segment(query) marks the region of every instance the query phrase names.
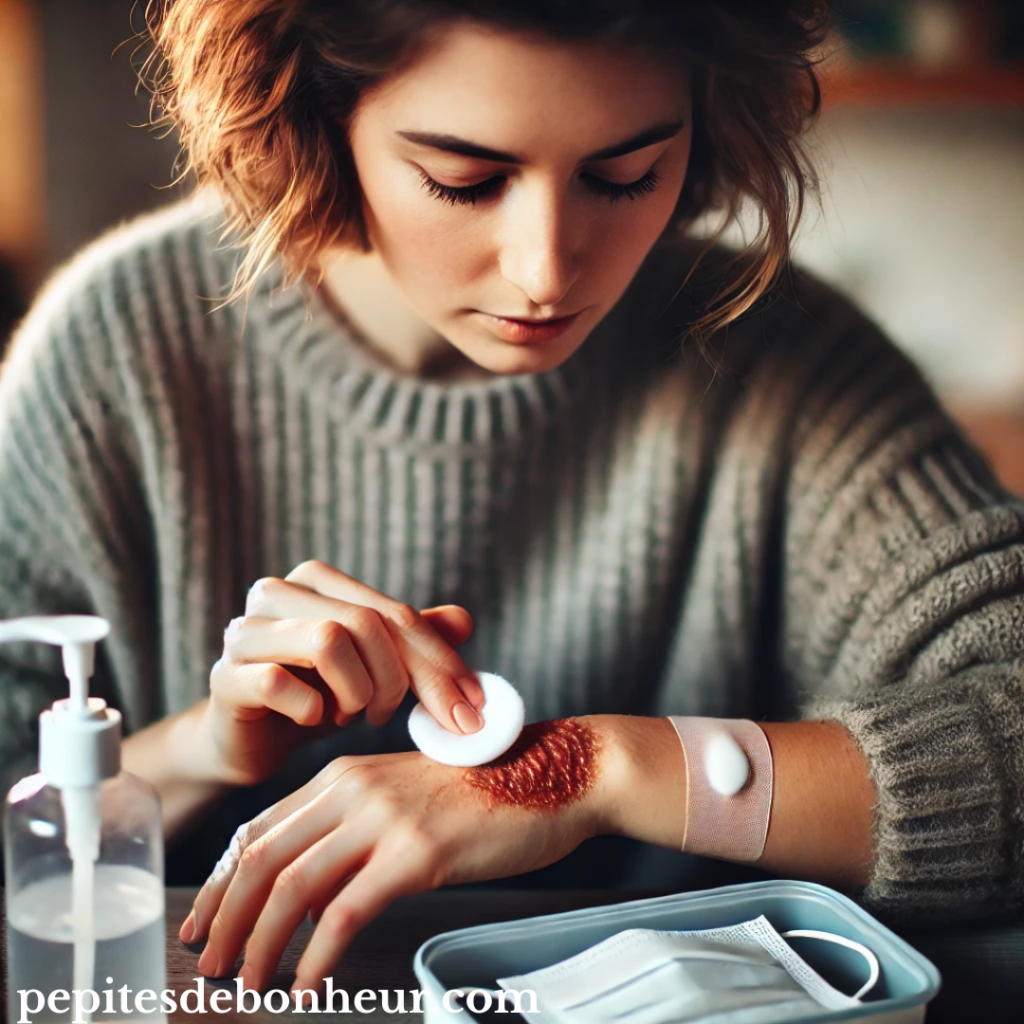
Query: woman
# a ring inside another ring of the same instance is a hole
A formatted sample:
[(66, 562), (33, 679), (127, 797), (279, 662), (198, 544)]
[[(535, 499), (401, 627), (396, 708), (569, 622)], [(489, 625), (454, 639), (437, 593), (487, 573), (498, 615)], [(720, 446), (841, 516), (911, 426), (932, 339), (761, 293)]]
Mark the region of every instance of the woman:
[[(815, 3), (516, 2), (177, 0), (152, 11), (155, 88), (201, 179), (219, 188), (241, 249), (217, 244), (224, 212), (198, 199), (118, 231), (59, 274), (19, 334), (2, 379), (3, 614), (93, 609), (115, 623), (98, 686), (127, 716), (124, 765), (161, 791), (168, 837), (174, 841), (230, 792), (287, 793), (240, 829), (181, 931), (184, 941), (209, 937), (199, 969), (222, 977), (245, 946), (244, 983), (265, 986), (291, 933), (309, 909), (320, 923), (298, 967), (295, 988), (317, 988), (359, 928), (402, 893), (517, 874), (558, 861), (590, 836), (615, 835), (678, 851), (686, 824), (683, 753), (666, 715), (758, 718), (774, 758), (774, 798), (760, 868), (844, 885), (878, 910), (908, 918), (984, 915), (1022, 902), (1022, 700), (1024, 513), (958, 433), (915, 370), (865, 318), (828, 290), (787, 273), (788, 236), (811, 178), (798, 139), (818, 96), (810, 57), (825, 16)], [(594, 751), (587, 786), (554, 809), (495, 804), (462, 772), (409, 752), (404, 713), (414, 693), (450, 732), (473, 733), (483, 701), (475, 669), (500, 670), (525, 696), (529, 721), (571, 717)], [(62, 686), (57, 665), (33, 650), (3, 665), (8, 749)], [(676, 230), (716, 202), (734, 208), (745, 197), (761, 207), (764, 231), (741, 260), (693, 246)]]

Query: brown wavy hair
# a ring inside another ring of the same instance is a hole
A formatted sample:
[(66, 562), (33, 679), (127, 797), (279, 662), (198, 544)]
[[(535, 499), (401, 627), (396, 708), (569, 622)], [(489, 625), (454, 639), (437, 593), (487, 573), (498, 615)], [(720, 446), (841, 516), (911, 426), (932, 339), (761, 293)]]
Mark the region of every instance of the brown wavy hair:
[(817, 177), (800, 137), (821, 106), (815, 52), (824, 38), (829, 15), (826, 0), (148, 0), (145, 35), (152, 47), (139, 71), (154, 96), (155, 122), (178, 128), (183, 148), (182, 173), (194, 172), (199, 182), (216, 184), (226, 201), (229, 225), (247, 244), (231, 297), (248, 294), (267, 265), (280, 256), (290, 282), (318, 268), (326, 249), (339, 245), (368, 250), (358, 179), (347, 139), (347, 127), (362, 93), (408, 65), (440, 26), (460, 18), (566, 40), (614, 41), (668, 51), (692, 71), (694, 124), (690, 163), (673, 222), (680, 230), (711, 209), (724, 209), (726, 215), (712, 242), (748, 199), (759, 213), (759, 228), (690, 329), (701, 338), (741, 316), (769, 291), (789, 262), (792, 236)]

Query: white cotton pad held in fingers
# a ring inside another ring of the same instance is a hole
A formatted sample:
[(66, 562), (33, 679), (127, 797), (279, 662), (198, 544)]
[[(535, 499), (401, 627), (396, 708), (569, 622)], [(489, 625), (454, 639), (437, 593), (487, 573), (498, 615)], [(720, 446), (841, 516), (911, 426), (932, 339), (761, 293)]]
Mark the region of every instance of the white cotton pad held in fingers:
[(522, 698), (511, 684), (496, 674), (479, 671), (477, 675), (486, 701), (480, 713), (484, 721), (483, 727), (474, 734), (456, 734), (442, 727), (425, 708), (422, 704), (417, 704), (411, 712), (408, 723), (410, 735), (420, 751), (433, 760), (450, 766), (471, 767), (492, 761), (508, 750), (520, 735), (524, 724), (525, 710)]

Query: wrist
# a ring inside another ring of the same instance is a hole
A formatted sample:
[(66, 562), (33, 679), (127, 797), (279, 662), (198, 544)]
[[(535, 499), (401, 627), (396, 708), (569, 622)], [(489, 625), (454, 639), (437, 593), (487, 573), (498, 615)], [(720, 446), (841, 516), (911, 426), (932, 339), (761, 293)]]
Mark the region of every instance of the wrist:
[(593, 796), (591, 811), (595, 834), (622, 835), (670, 848), (681, 848), (686, 812), (686, 773), (685, 758), (677, 734), (668, 719), (625, 715), (596, 715), (583, 718), (596, 734), (600, 769)]
[(203, 705), (205, 701), (167, 717), (125, 738), (121, 750), (123, 770), (144, 780), (154, 787), (160, 796), (165, 840), (173, 842), (192, 826), (201, 814), (230, 788), (216, 776), (210, 754), (211, 747), (203, 737)]
[(220, 762), (211, 725), (210, 698), (206, 697), (173, 718), (168, 735), (168, 746), (171, 751), (176, 774), (188, 782), (200, 785), (228, 788), (231, 783)]

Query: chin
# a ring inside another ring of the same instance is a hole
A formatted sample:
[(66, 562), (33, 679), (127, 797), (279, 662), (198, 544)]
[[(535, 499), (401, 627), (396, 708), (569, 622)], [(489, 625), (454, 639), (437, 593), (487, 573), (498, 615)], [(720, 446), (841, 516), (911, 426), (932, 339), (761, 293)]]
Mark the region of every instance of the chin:
[(475, 338), (469, 343), (458, 346), (466, 357), (482, 368), (496, 374), (508, 376), (541, 373), (555, 369), (567, 360), (582, 345), (582, 340), (573, 340), (558, 338), (546, 343), (531, 345), (517, 345), (493, 339), (479, 340)]

